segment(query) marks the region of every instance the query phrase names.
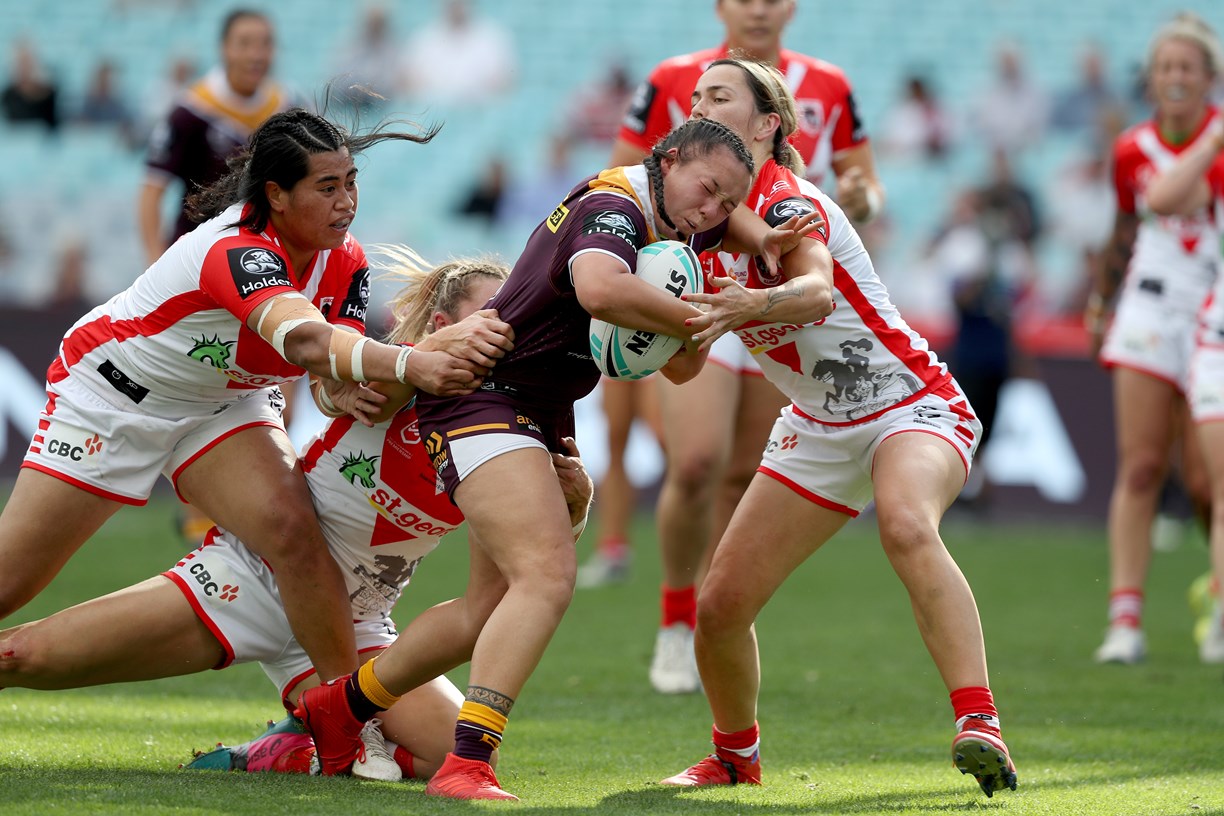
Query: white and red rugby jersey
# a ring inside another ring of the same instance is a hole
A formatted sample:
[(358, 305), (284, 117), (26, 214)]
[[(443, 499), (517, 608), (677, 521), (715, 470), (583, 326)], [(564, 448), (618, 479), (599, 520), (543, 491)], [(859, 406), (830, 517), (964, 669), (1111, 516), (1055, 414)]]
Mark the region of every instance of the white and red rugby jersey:
[[(790, 139), (806, 164), (808, 177), (819, 185), (830, 171), (833, 157), (868, 141), (849, 82), (843, 71), (835, 65), (797, 52), (781, 50), (778, 66), (795, 98), (799, 120), (799, 131)], [(687, 120), (691, 111), (691, 97), (698, 79), (712, 61), (729, 56), (726, 44), (719, 47), (670, 58), (660, 63), (637, 89), (618, 136), (643, 151), (648, 151), (669, 132)]]
[(449, 498), (421, 442), (415, 410), (405, 409), (388, 421), (370, 429), (349, 417), (334, 419), (305, 449), (302, 462), (324, 535), (345, 576), (355, 617), (369, 619), (389, 614), (420, 560), (437, 546), (441, 537), (463, 523), (463, 516)]
[[(818, 209), (827, 225), (810, 235), (826, 244), (834, 261), (833, 313), (812, 325), (751, 321), (734, 330), (767, 376), (793, 403), (802, 415), (824, 424), (847, 425), (867, 421), (894, 407), (914, 401), (924, 393), (947, 382), (950, 376), (923, 338), (909, 327), (891, 302), (861, 240), (840, 207), (808, 181), (799, 179), (771, 159), (762, 167), (746, 202), (771, 225)], [(784, 282), (781, 272), (771, 278), (749, 256), (720, 252), (701, 255), (705, 271), (734, 277), (748, 289), (768, 289)]]
[(124, 291), (85, 315), (69, 330), (47, 375), (52, 384), (71, 374), (115, 402), (116, 393), (153, 413), (192, 403), (211, 405), (233, 401), (254, 389), (286, 383), (300, 377), (305, 371), (285, 361), (271, 345), (244, 324), (259, 304), (278, 294), (299, 291), (333, 323), (364, 332), (369, 286), (368, 266), (361, 246), (350, 234), (341, 248), (317, 253), (309, 268), (296, 280), (272, 225), (259, 234), (227, 225), (240, 220), (244, 207), (238, 203), (181, 238)]
[(1141, 220), (1122, 295), (1133, 289), (1142, 288), (1190, 311), (1198, 310), (1214, 279), (1218, 256), (1220, 233), (1215, 205), (1189, 216), (1163, 216), (1155, 214), (1146, 203), (1145, 192), (1152, 178), (1172, 164), (1179, 155), (1202, 137), (1217, 113), (1213, 107), (1192, 138), (1179, 145), (1172, 145), (1163, 139), (1154, 120), (1132, 126), (1115, 140), (1113, 158), (1113, 175), (1119, 211), (1138, 215)]

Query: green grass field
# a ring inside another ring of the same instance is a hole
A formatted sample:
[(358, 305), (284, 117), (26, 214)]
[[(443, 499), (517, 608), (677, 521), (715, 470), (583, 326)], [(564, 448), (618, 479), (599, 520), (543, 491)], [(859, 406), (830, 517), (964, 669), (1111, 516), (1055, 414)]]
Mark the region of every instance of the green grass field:
[[(179, 772), (191, 749), (244, 740), (280, 711), (271, 685), (254, 665), (164, 681), (61, 692), (0, 691), (0, 814), (270, 814), (471, 813), (489, 809), (542, 814), (925, 814), (989, 812), (1004, 814), (1224, 814), (1224, 686), (1220, 668), (1198, 664), (1185, 588), (1205, 567), (1206, 551), (1196, 544), (1155, 556), (1146, 612), (1150, 658), (1140, 667), (1095, 666), (1089, 658), (1103, 631), (1106, 561), (1104, 533), (1096, 528), (996, 527), (949, 521), (944, 537), (975, 589), (987, 635), (994, 691), (1020, 777), (1020, 789), (988, 798), (950, 766), (951, 712), (945, 690), (921, 644), (905, 594), (881, 553), (870, 517), (857, 521), (803, 567), (766, 609), (758, 625), (764, 674), (760, 711), (765, 787), (679, 791), (652, 784), (698, 759), (708, 750), (710, 718), (703, 697), (664, 698), (650, 691), (646, 675), (657, 617), (658, 568), (650, 517), (639, 519), (637, 560), (631, 583), (579, 593), (542, 663), (516, 706), (503, 748), (499, 777), (522, 803), (464, 803), (425, 799), (422, 783), (359, 783), (354, 780)], [(123, 511), (71, 563), (51, 587), (9, 623), (27, 620), (142, 579), (172, 564), (182, 551), (170, 533), (172, 503), (161, 499), (144, 509)], [(401, 619), (460, 591), (466, 574), (465, 548), (450, 540), (424, 563), (401, 606)]]

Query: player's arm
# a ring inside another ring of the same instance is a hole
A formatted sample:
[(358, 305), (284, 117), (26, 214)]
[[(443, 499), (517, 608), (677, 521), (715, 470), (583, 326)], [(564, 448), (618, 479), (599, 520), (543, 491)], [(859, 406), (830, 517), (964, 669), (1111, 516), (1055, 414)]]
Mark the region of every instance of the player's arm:
[(594, 491), (593, 481), (585, 470), (575, 440), (571, 437), (565, 437), (560, 441), (564, 452), (551, 454), (553, 464), (558, 476), (559, 483), (564, 494), (576, 541), (581, 535), (587, 522)]
[(142, 245), (145, 252), (147, 263), (152, 264), (162, 255), (166, 248), (162, 231), (161, 214), (161, 203), (168, 185), (165, 179), (155, 175), (148, 175), (140, 188), (137, 205), (137, 218)]
[(831, 163), (837, 178), (837, 202), (851, 219), (860, 223), (868, 223), (876, 217), (884, 206), (885, 192), (876, 170), (872, 148), (869, 142), (863, 142), (835, 155)]
[(709, 352), (708, 348), (702, 349), (697, 341), (689, 337), (684, 344), (658, 372), (674, 384), (682, 384), (696, 377), (703, 367), (708, 357)]
[(745, 253), (764, 260), (770, 272), (776, 270), (780, 258), (799, 245), (804, 237), (818, 230), (827, 224), (818, 210), (779, 221), (776, 225), (772, 225), (744, 204), (739, 204), (729, 217), (727, 230), (722, 242), (722, 248), (728, 252)]
[(1118, 209), (1115, 218), (1115, 225), (1098, 263), (1093, 268), (1093, 287), (1088, 296), (1084, 313), (1084, 322), (1090, 336), (1091, 346), (1094, 355), (1100, 351), (1109, 315), (1131, 259), (1140, 219), (1136, 213)]
[(1204, 208), (1210, 203), (1211, 191), (1207, 176), (1208, 172), (1224, 147), (1224, 127), (1217, 123), (1211, 130), (1182, 153), (1171, 165), (1150, 181), (1145, 192), (1147, 202), (1154, 212), (1164, 215), (1181, 215), (1193, 213)]
[(693, 332), (686, 328), (685, 321), (701, 314), (696, 308), (681, 301), (631, 274), (624, 260), (609, 253), (600, 251), (588, 251), (577, 255), (570, 263), (571, 275), (576, 295), (583, 308), (594, 317), (615, 325), (688, 339)]
[(318, 377), (337, 381), (410, 383), (431, 393), (450, 395), (471, 393), (488, 372), (491, 361), (486, 365), (459, 358), (442, 351), (417, 351), (411, 347), (389, 346), (367, 338), (349, 327), (332, 325), (316, 307), (299, 292), (276, 294), (252, 311), (246, 321), (247, 326), (269, 342), (282, 358)]
[(710, 277), (709, 282), (716, 290), (712, 293), (693, 293), (682, 296), (685, 301), (702, 304), (708, 307), (703, 313), (689, 322), (689, 329), (702, 350), (707, 350), (721, 334), (751, 321), (804, 324), (813, 323), (826, 318), (833, 311), (833, 260), (827, 247), (822, 241), (807, 238), (784, 256), (780, 268), (786, 281), (778, 286), (761, 289), (747, 289), (730, 277)]
[[(457, 322), (432, 332), (415, 345), (415, 353), (441, 352), (458, 357), (465, 355), (481, 355), (481, 360), (487, 360), (490, 367), (507, 352), (513, 349), (513, 328), (498, 318), (496, 309), (482, 309)], [(375, 424), (389, 419), (411, 401), (418, 390), (414, 383), (374, 382), (366, 390), (378, 395), (376, 400), (359, 399), (352, 409), (345, 409), (343, 413), (364, 414), (363, 423)], [(325, 385), (338, 387), (345, 384), (324, 380)]]

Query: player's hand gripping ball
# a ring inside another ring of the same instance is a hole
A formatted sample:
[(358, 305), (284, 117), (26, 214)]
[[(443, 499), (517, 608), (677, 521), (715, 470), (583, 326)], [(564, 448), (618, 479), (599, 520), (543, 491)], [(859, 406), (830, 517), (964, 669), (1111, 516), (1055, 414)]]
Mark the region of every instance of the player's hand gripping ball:
[[(676, 337), (622, 327), (592, 317), (589, 338), (592, 359), (603, 374), (614, 379), (633, 380), (645, 377), (663, 367), (683, 345), (683, 340)], [(643, 247), (637, 254), (635, 276), (679, 299), (683, 295), (702, 290), (702, 276), (699, 260), (693, 249), (685, 244), (674, 240), (663, 240)]]

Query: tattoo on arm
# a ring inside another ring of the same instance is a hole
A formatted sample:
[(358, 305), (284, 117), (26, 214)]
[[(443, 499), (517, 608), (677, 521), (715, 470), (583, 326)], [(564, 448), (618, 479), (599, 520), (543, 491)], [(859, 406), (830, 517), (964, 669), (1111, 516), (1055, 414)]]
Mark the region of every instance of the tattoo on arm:
[(761, 310), (762, 315), (768, 314), (778, 303), (785, 300), (803, 296), (804, 292), (804, 286), (799, 281), (792, 281), (780, 287), (772, 289), (768, 292), (766, 304)]
[(1121, 284), (1132, 256), (1139, 220), (1133, 215), (1119, 213), (1114, 230), (1103, 254), (1102, 265), (1102, 278), (1098, 283), (1102, 296), (1108, 300), (1112, 298)]
[(484, 705), (496, 711), (504, 716), (508, 716), (514, 703), (513, 699), (494, 690), (488, 688), (469, 685), (465, 699), (469, 701)]

